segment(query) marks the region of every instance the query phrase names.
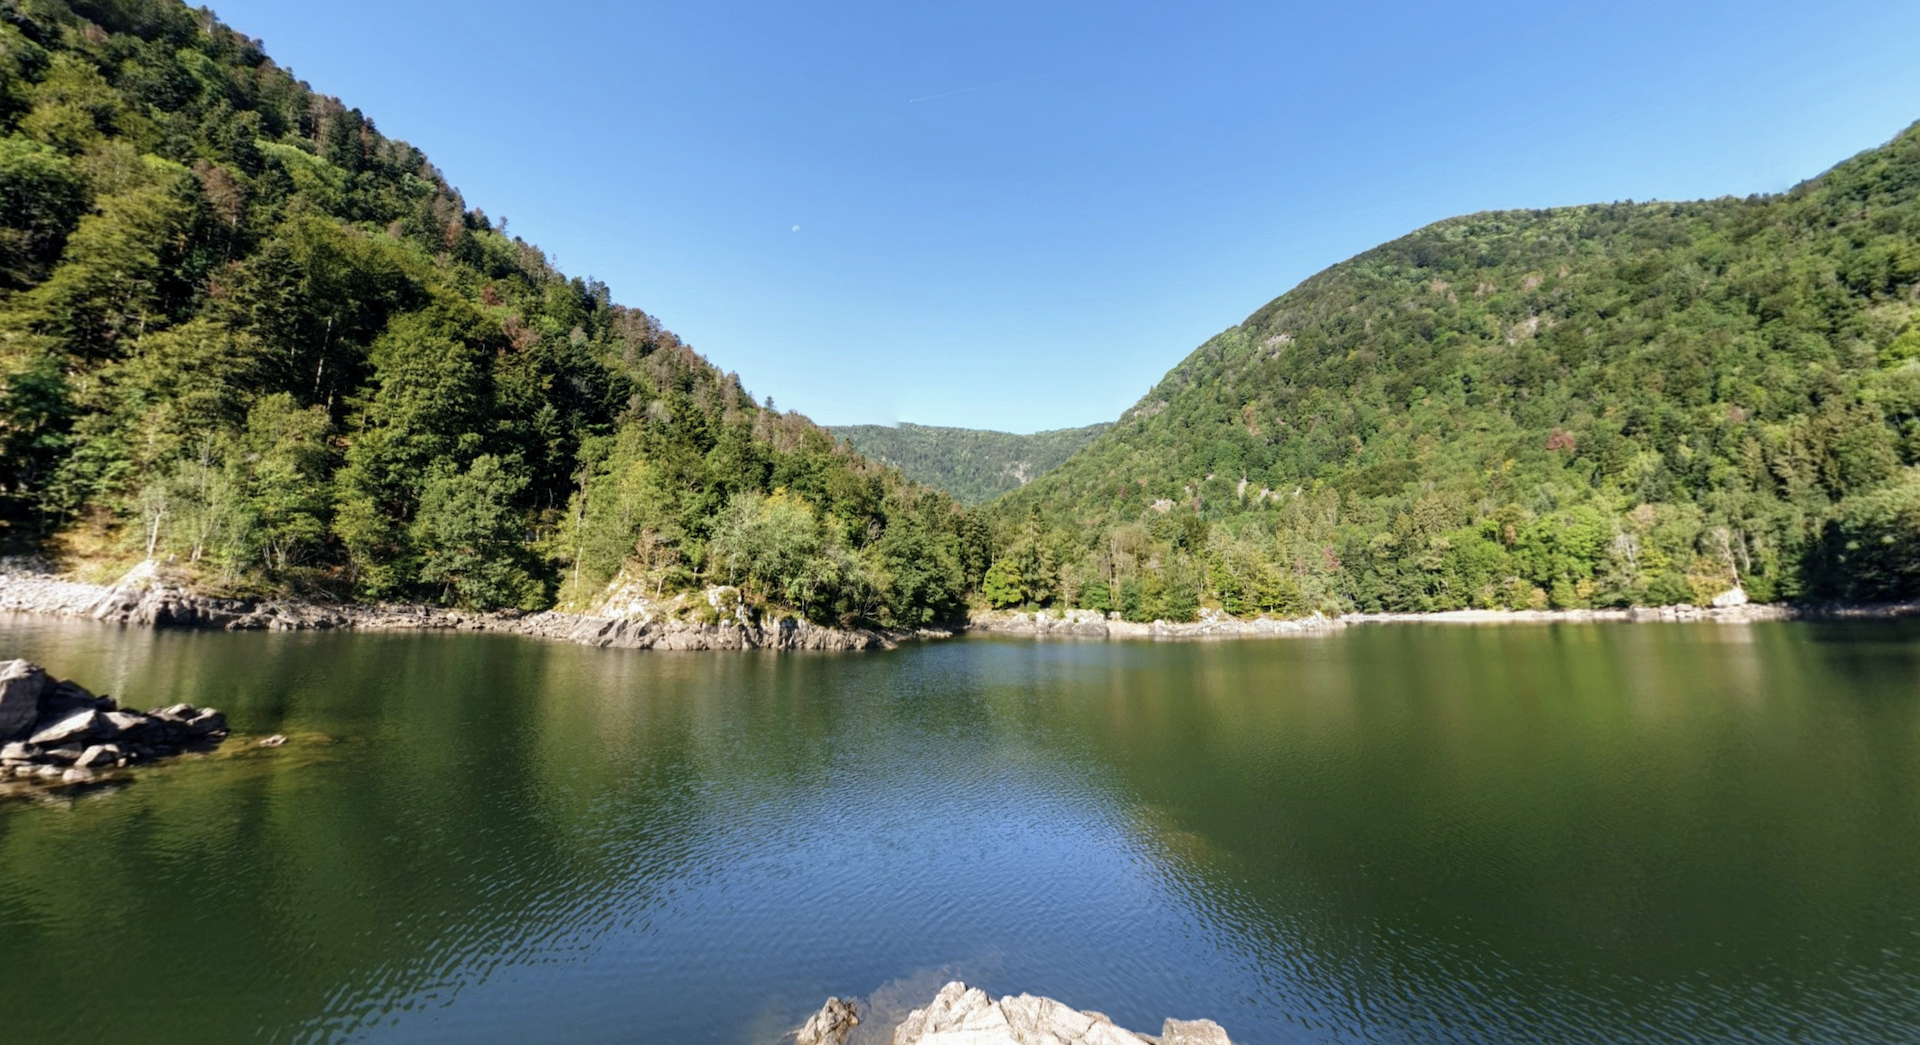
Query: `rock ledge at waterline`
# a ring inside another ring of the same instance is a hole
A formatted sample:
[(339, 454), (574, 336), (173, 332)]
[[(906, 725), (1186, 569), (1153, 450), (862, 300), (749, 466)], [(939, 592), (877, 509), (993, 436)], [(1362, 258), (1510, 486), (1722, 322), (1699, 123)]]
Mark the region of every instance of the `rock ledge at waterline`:
[(950, 636), (944, 631), (897, 633), (822, 627), (799, 619), (750, 622), (735, 607), (716, 604), (722, 622), (713, 624), (667, 619), (584, 615), (555, 612), (525, 613), (473, 613), (427, 606), (334, 604), (275, 599), (228, 599), (197, 593), (169, 581), (149, 564), (141, 565), (111, 586), (80, 583), (28, 565), (0, 564), (0, 610), (82, 618), (110, 623), (229, 630), (451, 630), (516, 634), (611, 648), (674, 650), (864, 650), (891, 647), (904, 638)]
[(1239, 619), (1205, 608), (1196, 622), (1178, 623), (1157, 620), (1146, 623), (1127, 622), (1093, 610), (974, 611), (966, 625), (969, 632), (1039, 637), (1154, 640), (1254, 638), (1322, 634), (1357, 625), (1414, 623), (1479, 625), (1497, 624), (1693, 622), (1743, 623), (1790, 620), (1815, 621), (1879, 620), (1920, 617), (1920, 600), (1874, 604), (1824, 603), (1796, 604), (1763, 604), (1744, 601), (1744, 597), (1709, 606), (1674, 605), (1670, 606), (1555, 610), (1463, 610), (1432, 612), (1348, 613), (1334, 618), (1317, 614), (1306, 617)]
[(1145, 623), (1128, 622), (1092, 610), (1077, 610), (1024, 612), (1007, 610), (977, 611), (971, 614), (966, 629), (972, 632), (1043, 637), (1118, 639), (1258, 638), (1325, 633), (1342, 629), (1346, 621), (1317, 614), (1302, 618), (1273, 618), (1237, 619), (1211, 609), (1202, 610), (1198, 621), (1181, 623), (1158, 620)]
[(19, 659), (0, 661), (0, 773), (6, 781), (73, 784), (91, 782), (100, 773), (193, 750), (205, 750), (216, 746), (229, 734), (226, 719), (220, 711), (179, 704), (142, 713), (121, 709), (111, 697), (96, 696), (72, 680), (56, 680), (40, 666)]
[[(1223, 1027), (1209, 1020), (1166, 1019), (1159, 1036), (1122, 1029), (1102, 1013), (1077, 1010), (1054, 999), (1024, 994), (993, 1000), (983, 991), (955, 980), (945, 985), (926, 1007), (913, 1009), (892, 1033), (892, 1045), (1144, 1045), (1232, 1045)], [(854, 1007), (834, 997), (791, 1038), (796, 1045), (843, 1045), (858, 1021)]]
[[(0, 560), (0, 611), (92, 619), (109, 623), (229, 630), (450, 630), (516, 634), (609, 648), (665, 650), (794, 650), (851, 651), (893, 648), (903, 640), (952, 638), (952, 630), (885, 631), (823, 627), (800, 619), (752, 620), (744, 613), (735, 588), (711, 588), (704, 594), (720, 621), (710, 624), (653, 614), (613, 599), (602, 613), (479, 613), (416, 605), (319, 603), (288, 599), (223, 598), (195, 592), (145, 563), (112, 585), (90, 584), (62, 577), (35, 560)], [(1920, 600), (1889, 604), (1760, 604), (1741, 602), (1705, 607), (1680, 606), (1585, 610), (1469, 610), (1431, 613), (1352, 613), (1336, 617), (1236, 619), (1209, 608), (1194, 622), (1127, 622), (1092, 610), (1038, 611), (979, 610), (971, 613), (964, 631), (1049, 638), (1136, 640), (1260, 638), (1325, 634), (1358, 624), (1415, 623), (1463, 624), (1585, 622), (1820, 620), (1834, 621), (1920, 617)]]

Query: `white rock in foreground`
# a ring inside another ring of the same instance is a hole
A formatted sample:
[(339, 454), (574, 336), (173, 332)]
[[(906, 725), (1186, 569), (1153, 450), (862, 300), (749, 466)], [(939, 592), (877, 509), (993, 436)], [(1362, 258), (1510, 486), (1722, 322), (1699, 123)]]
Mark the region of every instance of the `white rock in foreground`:
[[(1103, 1014), (1076, 1010), (1054, 999), (1022, 995), (993, 1001), (982, 991), (955, 980), (944, 986), (926, 1008), (913, 1010), (894, 1032), (894, 1045), (1140, 1045), (1157, 1039), (1120, 1028)], [(1209, 1020), (1184, 1021), (1168, 1019), (1159, 1040), (1164, 1045), (1232, 1045), (1223, 1028)]]

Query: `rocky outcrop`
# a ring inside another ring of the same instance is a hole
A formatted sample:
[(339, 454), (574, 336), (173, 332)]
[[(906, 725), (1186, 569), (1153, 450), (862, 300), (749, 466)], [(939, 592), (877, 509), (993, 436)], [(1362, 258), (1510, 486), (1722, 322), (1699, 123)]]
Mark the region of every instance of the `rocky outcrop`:
[[(1123, 1029), (1102, 1013), (1077, 1010), (1054, 999), (1023, 994), (994, 1000), (981, 990), (953, 980), (940, 989), (927, 1007), (913, 1009), (892, 1033), (892, 1045), (1144, 1045), (1232, 1045), (1224, 1029), (1210, 1020), (1165, 1020), (1159, 1036)], [(858, 1021), (851, 1004), (834, 997), (792, 1039), (799, 1045), (841, 1045)]]
[(1090, 610), (1020, 612), (1016, 611), (976, 611), (969, 617), (969, 631), (1038, 637), (1165, 640), (1184, 639), (1260, 638), (1294, 635), (1323, 634), (1343, 628), (1343, 620), (1319, 615), (1293, 619), (1257, 618), (1244, 621), (1210, 609), (1201, 611), (1198, 621), (1177, 623), (1158, 620), (1146, 623), (1131, 622)]
[(85, 618), (108, 623), (229, 630), (453, 630), (518, 634), (608, 648), (656, 650), (800, 650), (843, 651), (891, 648), (903, 639), (950, 637), (950, 632), (931, 630), (891, 633), (873, 630), (829, 628), (795, 618), (749, 620), (741, 613), (722, 614), (718, 623), (640, 616), (636, 618), (547, 612), (474, 613), (428, 606), (329, 604), (277, 599), (228, 599), (197, 593), (171, 581), (150, 564), (141, 564), (110, 587), (67, 580), (27, 563), (0, 564), (0, 610)]
[(949, 633), (933, 632), (892, 635), (870, 630), (827, 628), (794, 617), (753, 623), (706, 624), (672, 620), (637, 621), (549, 612), (480, 623), (471, 630), (496, 630), (610, 648), (662, 650), (863, 650), (892, 648), (901, 637), (944, 637)]
[(141, 713), (122, 710), (112, 698), (92, 694), (76, 682), (55, 680), (40, 666), (19, 659), (0, 662), (0, 779), (67, 784), (91, 782), (102, 772), (195, 750), (210, 750), (229, 734), (226, 719), (219, 711), (178, 704)]

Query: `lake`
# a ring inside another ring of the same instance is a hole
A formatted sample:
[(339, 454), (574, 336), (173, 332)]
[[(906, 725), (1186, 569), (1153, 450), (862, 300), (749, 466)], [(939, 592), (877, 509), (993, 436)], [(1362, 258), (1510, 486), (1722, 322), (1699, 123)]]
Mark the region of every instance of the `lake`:
[[(0, 1036), (8, 1042), (771, 1042), (834, 994), (863, 996), (893, 1015), (954, 976), (999, 993), (1042, 993), (1150, 1032), (1167, 1016), (1215, 1018), (1241, 1043), (1920, 1042), (1920, 624), (1366, 625), (1323, 637), (1216, 643), (1043, 642), (974, 638), (865, 654), (650, 654), (483, 635), (163, 632), (0, 616), (0, 656), (23, 656), (141, 708), (181, 701), (221, 707), (237, 732), (219, 756), (141, 771), (130, 784), (0, 805)], [(279, 750), (250, 744), (270, 732), (294, 738)]]

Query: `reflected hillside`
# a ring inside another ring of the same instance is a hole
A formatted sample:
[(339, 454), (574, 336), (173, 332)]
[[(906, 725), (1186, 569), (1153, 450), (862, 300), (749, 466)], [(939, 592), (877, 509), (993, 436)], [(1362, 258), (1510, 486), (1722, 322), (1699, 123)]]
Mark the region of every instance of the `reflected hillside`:
[(1758, 1040), (1785, 1040), (1811, 1024), (1828, 1040), (1866, 1040), (1892, 1032), (1908, 1013), (1860, 1003), (1863, 990), (1911, 998), (1920, 967), (1904, 958), (1914, 931), (1897, 897), (1915, 883), (1914, 733), (1911, 681), (1920, 667), (1908, 627), (1808, 629), (1766, 625), (1677, 629), (1628, 627), (1360, 629), (1330, 642), (1160, 648), (1086, 673), (1105, 647), (1061, 647), (1050, 655), (1081, 663), (1081, 682), (1058, 700), (1149, 814), (1140, 818), (1213, 920), (1240, 928), (1271, 964), (1274, 994), (1298, 993), (1303, 1008), (1364, 1041), (1366, 1028), (1400, 1027), (1415, 1040), (1448, 1040), (1463, 1011), (1496, 1040), (1577, 1040), (1577, 1029), (1618, 1021), (1661, 1030), (1649, 1040), (1724, 1040), (1734, 1026)]
[[(958, 975), (989, 990), (1065, 997), (1137, 1027), (1180, 1013), (1213, 1015), (1241, 1042), (1891, 1040), (1920, 1016), (1914, 879), (1920, 848), (1911, 680), (1920, 664), (1912, 626), (1377, 627), (1294, 641), (1178, 644), (965, 640), (862, 655), (652, 654), (474, 635), (236, 635), (125, 631), (90, 624), (6, 619), (9, 647), (147, 703), (185, 700), (226, 706), (242, 739), (217, 757), (144, 773), (133, 785), (64, 803), (0, 806), (0, 931), (19, 944), (0, 959), (0, 997), (25, 1041), (93, 1041), (138, 1024), (146, 1041), (628, 1041), (637, 1026), (687, 1042), (771, 1042), (831, 994), (867, 995)], [(243, 743), (269, 731), (297, 738), (270, 752)]]

